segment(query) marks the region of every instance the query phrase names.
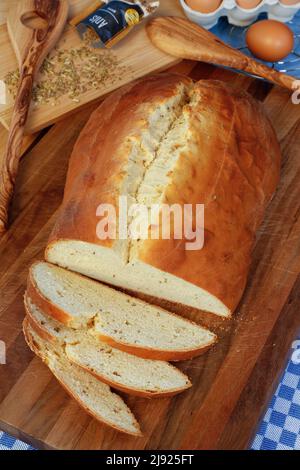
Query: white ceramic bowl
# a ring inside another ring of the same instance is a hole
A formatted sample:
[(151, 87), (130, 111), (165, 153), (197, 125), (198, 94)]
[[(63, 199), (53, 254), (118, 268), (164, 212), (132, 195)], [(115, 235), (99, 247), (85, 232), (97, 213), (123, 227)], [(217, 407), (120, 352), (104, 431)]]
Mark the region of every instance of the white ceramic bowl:
[(293, 6), (283, 5), (280, 0), (262, 0), (258, 6), (252, 9), (245, 9), (240, 7), (235, 0), (223, 0), (219, 8), (213, 12), (208, 14), (202, 13), (194, 10), (189, 7), (184, 0), (180, 0), (181, 5), (187, 17), (192, 21), (208, 29), (212, 28), (218, 21), (221, 16), (227, 16), (229, 23), (239, 26), (247, 26), (255, 21), (260, 13), (266, 12), (269, 19), (275, 19), (279, 21), (286, 22), (291, 20), (300, 8), (300, 1)]

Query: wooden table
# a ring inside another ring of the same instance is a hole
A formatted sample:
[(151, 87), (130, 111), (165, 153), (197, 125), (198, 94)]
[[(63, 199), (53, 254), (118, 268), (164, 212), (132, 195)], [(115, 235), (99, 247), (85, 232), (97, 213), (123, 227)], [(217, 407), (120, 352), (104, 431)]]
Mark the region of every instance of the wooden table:
[(0, 384), (0, 428), (40, 448), (69, 449), (246, 449), (253, 436), (260, 418), (283, 370), (291, 342), (300, 330), (300, 279), (300, 106), (293, 105), (288, 92), (250, 78), (202, 64), (182, 61), (175, 70), (190, 75), (193, 79), (209, 78), (220, 79), (231, 82), (233, 86), (245, 89), (263, 102), (277, 132), (283, 152), (282, 176), (278, 190), (269, 208), (263, 225), (258, 234), (248, 285), (233, 322), (216, 326), (220, 339), (219, 344), (209, 353), (195, 360), (182, 363), (181, 367), (192, 379), (194, 386), (189, 391), (172, 399), (147, 400), (139, 398), (125, 398), (140, 421), (145, 434), (143, 438), (132, 438), (121, 434), (99, 424), (91, 418), (66, 394), (39, 359), (34, 357), (25, 344), (21, 330), (24, 313), (22, 302), (28, 267), (33, 260), (43, 256), (43, 250), (61, 201), (69, 156), (78, 135), (96, 104), (84, 109), (43, 131), (31, 146), (22, 161), (13, 205), (10, 229), (0, 243), (1, 300), (0, 305), (0, 339), (5, 341), (7, 349), (7, 365), (1, 365)]

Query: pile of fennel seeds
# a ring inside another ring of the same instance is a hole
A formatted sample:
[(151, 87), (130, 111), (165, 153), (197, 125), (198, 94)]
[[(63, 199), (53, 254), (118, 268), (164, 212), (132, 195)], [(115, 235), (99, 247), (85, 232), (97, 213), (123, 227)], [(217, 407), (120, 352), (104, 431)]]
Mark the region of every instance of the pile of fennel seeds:
[[(107, 83), (114, 83), (120, 80), (127, 68), (119, 64), (115, 55), (109, 50), (91, 48), (87, 42), (76, 48), (57, 50), (49, 55), (44, 61), (41, 67), (39, 75), (39, 81), (33, 86), (32, 100), (35, 105), (48, 103), (54, 106), (64, 96), (75, 102), (80, 102), (81, 95), (89, 90), (102, 88)], [(20, 75), (18, 70), (8, 73), (4, 79), (8, 91), (15, 99), (17, 91)]]

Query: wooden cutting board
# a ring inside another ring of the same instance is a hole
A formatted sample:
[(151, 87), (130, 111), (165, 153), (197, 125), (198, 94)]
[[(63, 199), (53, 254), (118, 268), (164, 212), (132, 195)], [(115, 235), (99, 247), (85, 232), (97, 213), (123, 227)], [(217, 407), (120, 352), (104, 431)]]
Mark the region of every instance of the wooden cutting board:
[[(181, 368), (192, 378), (193, 388), (171, 399), (159, 399), (125, 398), (140, 421), (144, 434), (144, 438), (131, 438), (101, 425), (90, 417), (67, 395), (48, 370), (26, 347), (21, 330), (21, 325), (24, 315), (22, 300), (25, 288), (28, 266), (34, 259), (42, 257), (48, 235), (52, 227), (61, 201), (68, 159), (74, 142), (89, 116), (94, 104), (57, 123), (44, 134), (22, 161), (13, 208), (13, 223), (0, 245), (0, 339), (6, 342), (8, 364), (0, 366), (0, 428), (40, 448), (63, 449), (245, 449), (250, 442), (260, 418), (282, 372), (291, 343), (300, 329), (300, 158), (300, 106), (293, 105), (287, 92), (252, 79), (206, 65), (184, 62), (176, 66), (176, 71), (185, 73), (196, 79), (211, 77), (228, 81), (238, 88), (246, 90), (263, 102), (276, 130), (283, 152), (282, 176), (278, 190), (268, 209), (264, 223), (258, 234), (247, 288), (232, 322), (215, 325), (220, 338), (216, 347), (202, 357), (179, 364)], [(200, 317), (190, 315), (195, 320)]]
[[(91, 89), (80, 95), (80, 103), (75, 102), (67, 96), (62, 96), (54, 106), (44, 104), (32, 105), (26, 127), (26, 132), (31, 133), (48, 126), (64, 116), (106, 94), (118, 87), (147, 74), (164, 69), (179, 61), (161, 52), (152, 45), (147, 36), (145, 29), (145, 21), (139, 25), (123, 40), (112, 49), (117, 58), (119, 66), (115, 73), (121, 76), (116, 76), (116, 80), (111, 80), (98, 89)], [(15, 54), (12, 47), (5, 23), (0, 28), (0, 55), (1, 59), (0, 74), (0, 80), (3, 80), (7, 73), (16, 70), (18, 66)], [(84, 45), (75, 28), (68, 26), (57, 46), (58, 50), (75, 48)], [(178, 0), (163, 0), (156, 14), (161, 15), (184, 16)], [(9, 127), (13, 104), (12, 97), (7, 93), (7, 103), (0, 106), (0, 120), (5, 127)], [(70, 16), (72, 17), (91, 3), (91, 0), (69, 0), (70, 6)], [(5, 1), (5, 5), (0, 8), (0, 22), (5, 13), (5, 6), (9, 2)]]

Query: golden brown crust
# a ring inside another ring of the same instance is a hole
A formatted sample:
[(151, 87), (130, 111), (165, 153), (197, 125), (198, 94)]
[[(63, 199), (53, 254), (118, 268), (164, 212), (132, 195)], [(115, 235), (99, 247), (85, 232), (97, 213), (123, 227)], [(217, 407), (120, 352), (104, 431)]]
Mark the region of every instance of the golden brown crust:
[(25, 340), (27, 344), (33, 353), (34, 353), (39, 357), (40, 357), (45, 364), (48, 364), (46, 359), (42, 353), (39, 346), (35, 343), (29, 331), (29, 326), (32, 326), (31, 320), (26, 315), (23, 321), (23, 332)]
[(36, 284), (33, 274), (33, 269), (34, 265), (40, 263), (37, 261), (29, 268), (29, 273), (27, 279), (27, 289), (26, 293), (27, 297), (31, 299), (33, 303), (48, 315), (65, 325), (68, 326), (72, 318), (68, 313), (54, 305), (53, 303), (42, 294)]
[[(138, 256), (140, 260), (206, 290), (219, 299), (232, 311), (237, 307), (245, 288), (256, 231), (260, 224), (266, 207), (278, 183), (281, 157), (278, 143), (274, 132), (260, 104), (253, 100), (248, 94), (234, 90), (224, 83), (204, 79), (195, 85), (194, 92), (198, 97), (198, 103), (191, 112), (190, 127), (195, 143), (193, 152), (181, 155), (165, 193), (165, 199), (170, 204), (176, 203), (205, 204), (205, 245), (201, 251), (185, 251), (185, 240), (146, 240), (141, 244)], [(101, 241), (96, 236), (96, 208), (99, 203), (111, 203), (117, 206), (128, 155), (118, 153), (118, 149), (128, 135), (137, 135), (145, 114), (145, 103), (156, 103), (175, 92), (176, 84), (185, 79), (175, 75), (164, 74), (139, 81), (113, 95), (96, 110), (78, 139), (72, 154), (63, 203), (56, 227), (51, 235), (50, 244), (61, 239), (79, 240), (109, 247), (113, 245), (113, 240)]]
[(31, 296), (30, 298), (27, 291), (24, 296), (24, 304), (26, 315), (27, 321), (28, 321), (30, 325), (38, 335), (40, 338), (53, 344), (57, 343), (57, 338), (49, 333), (49, 331), (45, 328), (43, 328), (32, 313), (29, 302), (29, 298), (30, 299), (32, 300)]
[(106, 343), (115, 348), (133, 355), (146, 359), (167, 361), (174, 362), (192, 359), (205, 353), (215, 345), (217, 341), (216, 337), (213, 338), (210, 343), (203, 347), (198, 348), (191, 350), (179, 350), (175, 351), (163, 350), (156, 350), (149, 348), (139, 346), (131, 345), (118, 341), (118, 342), (111, 337), (101, 334), (96, 335), (99, 339), (99, 340)]
[[(119, 151), (120, 146), (131, 136), (144, 129), (148, 125), (144, 117), (160, 102), (174, 96), (178, 87), (182, 83), (193, 83), (189, 78), (174, 74), (162, 74), (158, 76), (146, 77), (123, 87), (111, 95), (94, 111), (75, 144), (70, 161), (64, 194), (63, 205), (57, 222), (51, 235), (51, 240), (70, 238), (98, 244), (107, 247), (111, 247), (115, 240), (98, 240), (96, 233), (96, 210), (99, 204), (111, 204), (118, 208), (119, 186), (122, 182), (129, 152)], [(83, 195), (88, 193), (89, 202), (84, 201), (84, 197), (78, 197), (79, 194)]]
[(196, 153), (182, 154), (177, 166), (173, 173), (172, 182), (167, 189), (165, 198), (168, 204), (180, 203), (205, 204), (205, 245), (201, 251), (187, 251), (184, 247), (185, 241), (171, 240), (145, 240), (139, 253), (139, 259), (160, 269), (201, 287), (219, 299), (233, 312), (237, 306), (245, 288), (256, 231), (262, 220), (265, 209), (271, 198), (279, 180), (280, 162), (281, 155), (276, 136), (260, 105), (247, 94), (235, 91), (226, 85), (216, 81), (199, 81), (194, 90), (199, 96), (198, 106), (192, 111), (191, 122), (194, 140), (198, 149)]

